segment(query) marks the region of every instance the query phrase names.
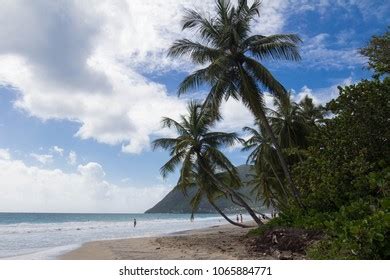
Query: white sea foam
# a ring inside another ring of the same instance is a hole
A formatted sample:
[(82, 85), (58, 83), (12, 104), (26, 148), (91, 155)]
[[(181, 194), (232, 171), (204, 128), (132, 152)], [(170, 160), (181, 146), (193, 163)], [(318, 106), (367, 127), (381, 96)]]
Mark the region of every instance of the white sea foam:
[(187, 230), (203, 228), (221, 224), (226, 222), (220, 217), (214, 216), (197, 218), (194, 222), (190, 222), (187, 215), (178, 218), (174, 217), (170, 218), (165, 217), (161, 218), (146, 219), (138, 218), (135, 229), (131, 219), (124, 221), (102, 221), (64, 222), (32, 223), (0, 224), (0, 258), (13, 259), (51, 259), (65, 252), (73, 249), (86, 242), (97, 240), (114, 239), (137, 237), (159, 236)]

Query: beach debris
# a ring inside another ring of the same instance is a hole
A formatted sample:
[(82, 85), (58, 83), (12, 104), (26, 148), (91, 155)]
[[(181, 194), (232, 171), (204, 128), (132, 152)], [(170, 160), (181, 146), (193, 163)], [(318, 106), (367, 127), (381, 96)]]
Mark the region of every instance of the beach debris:
[(282, 260), (291, 260), (293, 259), (293, 255), (291, 251), (284, 251), (280, 254), (279, 259)]
[(273, 234), (272, 237), (272, 242), (273, 244), (277, 244), (278, 243), (276, 234)]
[(263, 256), (269, 255), (277, 259), (281, 259), (285, 260), (297, 258), (302, 258), (306, 253), (306, 248), (313, 243), (323, 238), (324, 235), (320, 231), (279, 227), (277, 228), (269, 229), (261, 236), (251, 239), (247, 244), (248, 251), (255, 255), (259, 254)]

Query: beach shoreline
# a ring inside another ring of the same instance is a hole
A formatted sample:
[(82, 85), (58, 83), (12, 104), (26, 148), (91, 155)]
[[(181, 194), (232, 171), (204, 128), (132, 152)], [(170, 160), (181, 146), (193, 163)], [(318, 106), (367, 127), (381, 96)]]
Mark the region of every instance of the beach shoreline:
[[(85, 243), (80, 247), (76, 249), (59, 256), (57, 259), (64, 260), (162, 260), (189, 259), (196, 260), (219, 259), (253, 259), (247, 248), (246, 235), (250, 229), (246, 228), (240, 228), (225, 224), (223, 225), (213, 226), (201, 229), (182, 231), (156, 237), (148, 237), (93, 241)], [(271, 256), (264, 256), (264, 259), (271, 259)]]

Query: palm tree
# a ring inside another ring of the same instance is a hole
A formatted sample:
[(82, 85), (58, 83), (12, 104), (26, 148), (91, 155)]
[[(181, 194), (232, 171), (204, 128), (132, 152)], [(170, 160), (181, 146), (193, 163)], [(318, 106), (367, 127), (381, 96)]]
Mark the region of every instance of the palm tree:
[[(198, 172), (194, 171), (191, 178), (192, 184), (180, 185), (185, 188), (181, 190), (186, 194), (188, 189), (192, 187), (198, 187), (196, 193), (192, 198), (190, 202), (192, 209), (191, 218), (193, 218), (194, 214), (198, 209), (201, 201), (205, 197), (213, 208), (226, 220), (233, 225), (245, 228), (250, 227), (244, 224), (238, 223), (232, 220), (219, 208), (215, 202), (218, 199), (222, 197), (225, 198), (228, 196), (219, 190), (217, 186), (210, 181), (207, 175), (203, 172)], [(214, 174), (220, 180), (227, 179), (221, 174)]]
[(205, 106), (212, 106), (215, 113), (220, 106), (223, 99), (233, 98), (240, 99), (251, 111), (257, 120), (262, 123), (274, 146), (287, 182), (291, 188), (297, 201), (299, 202), (299, 193), (293, 183), (285, 160), (280, 147), (265, 114), (263, 95), (264, 90), (268, 90), (272, 95), (282, 98), (286, 93), (285, 88), (278, 82), (267, 68), (260, 62), (265, 59), (274, 60), (301, 60), (297, 44), (301, 42), (300, 38), (293, 34), (281, 34), (268, 36), (258, 35), (251, 35), (251, 24), (255, 17), (259, 15), (260, 1), (256, 0), (249, 6), (246, 0), (239, 0), (235, 7), (229, 0), (216, 0), (217, 16), (210, 18), (194, 10), (186, 10), (183, 22), (183, 29), (193, 30), (198, 36), (199, 40), (180, 39), (174, 42), (169, 51), (169, 55), (177, 58), (188, 55), (194, 63), (199, 64), (205, 67), (195, 71), (184, 79), (179, 87), (178, 94), (185, 93), (192, 89), (196, 89), (203, 85), (210, 85), (210, 91), (205, 101)]
[(307, 123), (313, 126), (313, 127), (318, 125), (324, 118), (325, 113), (326, 111), (324, 107), (320, 105), (319, 106), (314, 104), (313, 99), (306, 95), (300, 102), (299, 104), (298, 113), (305, 119), (306, 123)]
[[(178, 135), (176, 138), (164, 138), (158, 139), (153, 142), (153, 149), (160, 147), (169, 151), (171, 157), (168, 161), (160, 170), (163, 177), (174, 171), (177, 166), (181, 165), (179, 180), (176, 187), (185, 193), (189, 188), (194, 186), (198, 187), (197, 198), (191, 202), (195, 208), (201, 196), (206, 196), (209, 200), (212, 206), (222, 215), (226, 218), (216, 206), (213, 199), (216, 194), (225, 196), (234, 199), (244, 207), (258, 225), (263, 224), (256, 214), (241, 196), (235, 189), (241, 186), (241, 182), (235, 168), (219, 149), (221, 146), (230, 146), (240, 140), (235, 133), (213, 132), (210, 131), (211, 127), (220, 119), (220, 115), (211, 114), (209, 108), (202, 108), (202, 105), (196, 102), (192, 102), (188, 105), (189, 117), (181, 116), (180, 123), (170, 118), (164, 118), (162, 122), (163, 126), (169, 128), (175, 128)], [(216, 173), (225, 172), (227, 179)]]
[[(290, 164), (296, 163), (298, 159), (301, 160), (301, 149), (305, 149), (308, 145), (308, 139), (313, 127), (317, 127), (317, 121), (323, 118), (323, 108), (314, 105), (311, 98), (306, 96), (299, 104), (292, 101), (288, 93), (285, 98), (274, 98), (274, 109), (267, 109), (268, 118), (275, 133), (280, 147), (287, 150), (295, 152), (289, 154), (288, 159)], [(257, 196), (262, 198), (267, 206), (271, 205), (277, 208), (284, 207), (288, 201), (287, 199), (291, 194), (283, 186), (282, 181), (284, 176), (277, 158), (276, 150), (268, 135), (264, 134), (264, 125), (258, 124), (259, 130), (245, 126), (244, 130), (250, 137), (244, 144), (243, 151), (251, 151), (247, 162), (254, 165), (256, 173), (253, 179), (250, 183), (254, 186), (253, 189)]]
[(247, 164), (252, 164), (256, 173), (252, 176), (252, 180), (248, 183), (253, 187), (252, 191), (256, 196), (257, 199), (262, 199), (264, 204), (268, 207), (272, 206), (279, 209), (284, 205), (286, 205), (286, 201), (290, 194), (285, 188), (282, 182), (283, 175), (280, 166), (275, 149), (270, 140), (262, 131), (265, 131), (260, 124), (258, 130), (248, 127), (244, 127), (244, 131), (250, 135), (249, 139), (245, 141), (243, 151), (250, 151), (247, 162)]
[(301, 107), (290, 99), (290, 93), (287, 93), (286, 98), (280, 99), (274, 98), (274, 105), (275, 109), (268, 109), (268, 118), (275, 133), (278, 140), (279, 145), (282, 149), (289, 148), (306, 148), (308, 143), (307, 142), (308, 127), (309, 123), (305, 118), (301, 112)]

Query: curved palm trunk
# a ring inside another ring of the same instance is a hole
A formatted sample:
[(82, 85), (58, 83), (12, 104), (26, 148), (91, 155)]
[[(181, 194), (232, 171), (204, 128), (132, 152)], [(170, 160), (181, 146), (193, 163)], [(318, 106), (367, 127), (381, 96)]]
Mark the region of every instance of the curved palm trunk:
[(246, 225), (235, 222), (225, 215), (221, 209), (214, 204), (214, 202), (209, 200), (209, 202), (221, 216), (231, 224), (239, 227), (246, 228), (250, 228), (251, 226)]
[(200, 159), (200, 155), (198, 155), (199, 157), (199, 164), (202, 169), (208, 174), (218, 187), (219, 186), (223, 185), (222, 191), (231, 195), (241, 203), (248, 213), (259, 226), (264, 224), (257, 216), (256, 214), (251, 207), (247, 204), (245, 200), (242, 199), (239, 195), (217, 179), (213, 173), (208, 170)]
[(251, 110), (255, 115), (262, 123), (274, 146), (282, 168), (284, 174), (286, 178), (287, 182), (290, 187), (293, 194), (294, 198), (301, 207), (303, 207), (303, 206), (300, 199), (300, 195), (299, 191), (294, 184), (290, 175), (287, 164), (281, 151), (281, 149), (275, 136), (266, 116), (263, 110), (260, 109), (255, 105), (251, 102), (247, 103)]
[[(278, 182), (284, 195), (286, 199), (288, 198), (288, 194), (278, 174), (272, 165), (271, 163), (270, 166), (270, 167)], [(275, 197), (276, 197), (274, 193), (271, 194)]]

